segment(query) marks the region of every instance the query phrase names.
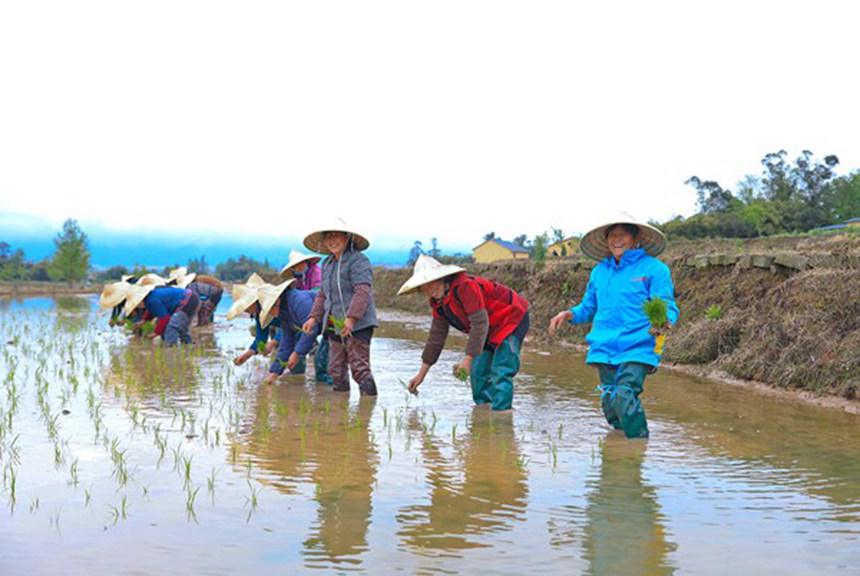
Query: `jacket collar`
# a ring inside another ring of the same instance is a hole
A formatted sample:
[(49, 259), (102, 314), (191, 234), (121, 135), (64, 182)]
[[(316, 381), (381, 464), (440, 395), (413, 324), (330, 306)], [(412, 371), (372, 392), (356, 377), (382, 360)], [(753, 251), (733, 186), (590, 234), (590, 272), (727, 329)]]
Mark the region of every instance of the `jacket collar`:
[(604, 259), (604, 262), (610, 267), (614, 269), (622, 269), (642, 259), (646, 254), (645, 249), (639, 248), (628, 250), (622, 254), (620, 261), (616, 263), (614, 256), (610, 256)]

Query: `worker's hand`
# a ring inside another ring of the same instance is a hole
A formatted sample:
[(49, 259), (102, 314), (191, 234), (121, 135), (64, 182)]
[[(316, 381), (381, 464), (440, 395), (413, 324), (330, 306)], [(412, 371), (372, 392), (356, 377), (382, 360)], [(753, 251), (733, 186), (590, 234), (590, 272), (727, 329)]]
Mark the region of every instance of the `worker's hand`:
[(667, 323), (664, 327), (656, 327), (652, 326), (648, 331), (648, 333), (654, 336), (665, 335), (674, 327), (671, 323)]
[(560, 327), (564, 324), (569, 323), (573, 320), (573, 314), (570, 310), (566, 310), (559, 313), (550, 320), (549, 331), (550, 335), (554, 336), (559, 327)]
[(409, 392), (414, 393), (412, 394), (417, 394), (418, 387), (423, 383), (424, 379), (424, 374), (420, 373), (409, 380), (408, 387)]
[(257, 353), (254, 351), (249, 349), (235, 358), (233, 361), (234, 365), (239, 366), (245, 363), (249, 359)]
[(273, 350), (277, 348), (279, 345), (279, 341), (274, 339), (272, 339), (267, 342), (265, 349), (265, 354), (267, 355), (271, 354)]
[(458, 364), (454, 366), (453, 370), (453, 374), (459, 379), (463, 381), (468, 381), (471, 374), (471, 367), (473, 358), (467, 354), (462, 361)]
[(274, 384), (279, 376), (279, 374), (275, 373), (269, 373), (267, 377), (265, 378), (264, 383), (269, 385)]
[(317, 322), (314, 318), (310, 318), (302, 325), (302, 331), (308, 334), (312, 333)]
[(346, 317), (344, 321), (344, 326), (339, 334), (344, 338), (348, 338), (352, 335), (352, 331), (356, 323), (356, 319), (350, 317)]
[(293, 352), (289, 357), (287, 363), (287, 368), (291, 371), (297, 364), (299, 360), (299, 355), (295, 352)]

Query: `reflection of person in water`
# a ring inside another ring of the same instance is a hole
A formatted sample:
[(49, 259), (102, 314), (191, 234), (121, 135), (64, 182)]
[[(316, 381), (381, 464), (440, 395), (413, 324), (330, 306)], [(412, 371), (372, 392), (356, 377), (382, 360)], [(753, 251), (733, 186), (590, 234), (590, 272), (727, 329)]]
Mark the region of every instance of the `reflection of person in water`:
[(318, 568), (355, 561), (355, 556), (367, 550), (367, 536), (372, 510), (372, 495), (377, 463), (376, 449), (369, 437), (369, 424), (375, 404), (371, 398), (363, 398), (356, 407), (344, 396), (318, 395), (303, 387), (285, 386), (281, 387), (259, 386), (248, 435), (255, 442), (238, 442), (243, 449), (252, 451), (259, 465), (273, 472), (278, 479), (272, 486), (285, 493), (295, 493), (297, 485), (312, 483), (318, 506), (318, 515), (305, 542), (305, 556), (309, 565)]
[(600, 477), (588, 496), (587, 523), (585, 530), (585, 555), (591, 567), (590, 574), (670, 574), (675, 571), (668, 561), (667, 554), (675, 549), (675, 545), (666, 541), (666, 529), (660, 522), (661, 516), (654, 489), (642, 481), (642, 464), (646, 448), (645, 444), (625, 442), (620, 435), (610, 434), (606, 437), (602, 450)]
[(335, 427), (340, 423), (340, 428), (326, 437), (321, 437), (317, 447), (317, 465), (312, 474), (317, 486), (316, 497), (319, 503), (318, 524), (312, 528), (312, 534), (305, 542), (308, 558), (322, 562), (339, 561), (344, 557), (359, 554), (367, 549), (367, 534), (372, 510), (371, 499), (376, 470), (377, 457), (374, 444), (369, 440), (368, 425), (374, 404), (371, 399), (363, 399), (355, 411), (350, 409), (345, 399), (333, 399), (333, 403), (339, 405), (340, 410), (333, 408), (331, 417)]
[(427, 434), (422, 435), (421, 449), (428, 471), (427, 484), (431, 487), (430, 504), (409, 506), (397, 514), (402, 526), (400, 535), (410, 547), (450, 551), (488, 546), (489, 542), (481, 542), (480, 535), (510, 530), (512, 521), (525, 512), (527, 493), (526, 473), (510, 419), (495, 418), (489, 413), (476, 414), (469, 425), (469, 430), (460, 458), (445, 459), (437, 439)]

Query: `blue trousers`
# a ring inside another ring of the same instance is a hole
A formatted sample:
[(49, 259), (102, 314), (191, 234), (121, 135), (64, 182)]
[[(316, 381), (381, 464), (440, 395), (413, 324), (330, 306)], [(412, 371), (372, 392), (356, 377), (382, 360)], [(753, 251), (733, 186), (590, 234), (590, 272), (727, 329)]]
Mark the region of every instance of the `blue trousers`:
[(646, 376), (654, 370), (651, 366), (641, 363), (630, 362), (617, 365), (597, 364), (601, 386), (601, 407), (607, 422), (616, 429), (623, 430), (627, 438), (648, 438), (649, 434), (645, 412), (639, 399)]
[(332, 382), (328, 374), (328, 372), (329, 340), (323, 335), (318, 345), (314, 359), (315, 381), (331, 385)]

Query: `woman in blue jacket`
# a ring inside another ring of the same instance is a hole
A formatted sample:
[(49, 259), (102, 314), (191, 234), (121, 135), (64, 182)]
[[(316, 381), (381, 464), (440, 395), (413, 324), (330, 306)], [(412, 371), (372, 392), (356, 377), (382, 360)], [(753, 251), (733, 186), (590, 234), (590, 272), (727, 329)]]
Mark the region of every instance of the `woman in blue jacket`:
[[(602, 391), (601, 406), (607, 421), (616, 429), (623, 430), (627, 438), (647, 438), (649, 434), (645, 414), (639, 399), (646, 376), (656, 371), (663, 351), (656, 344), (656, 337), (676, 323), (679, 315), (669, 268), (655, 257), (665, 249), (665, 239), (659, 230), (628, 217), (593, 229), (581, 240), (581, 249), (589, 257), (600, 261), (593, 269), (582, 301), (577, 305), (556, 315), (550, 322), (550, 333), (554, 334), (563, 323), (578, 324), (592, 322), (592, 328), (586, 338), (589, 346), (586, 362), (598, 368)], [(668, 325), (654, 329), (642, 309), (644, 302), (659, 297), (667, 303)]]

